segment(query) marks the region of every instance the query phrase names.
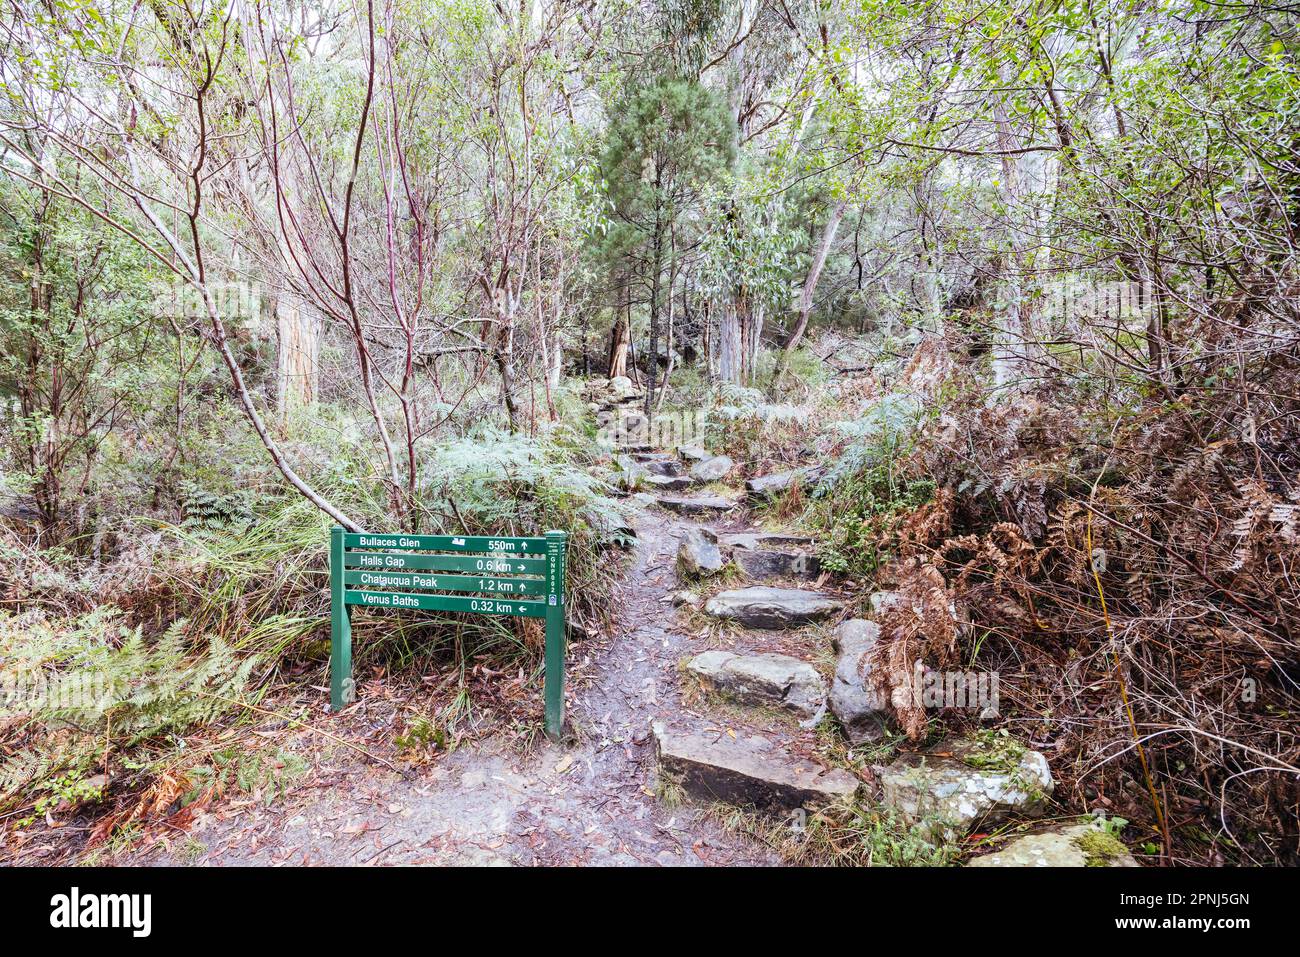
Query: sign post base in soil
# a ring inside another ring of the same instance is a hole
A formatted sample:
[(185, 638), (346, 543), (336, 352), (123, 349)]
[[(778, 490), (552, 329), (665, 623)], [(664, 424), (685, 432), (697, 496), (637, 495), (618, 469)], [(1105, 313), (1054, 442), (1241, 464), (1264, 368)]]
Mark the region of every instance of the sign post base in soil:
[(337, 711), (356, 699), (352, 673), (350, 607), (357, 605), (370, 608), (437, 610), (545, 619), (544, 731), (553, 739), (560, 737), (563, 722), (565, 638), (565, 566), (568, 533), (550, 530), (544, 537), (518, 538), (351, 533), (336, 525), (331, 534), (331, 707)]

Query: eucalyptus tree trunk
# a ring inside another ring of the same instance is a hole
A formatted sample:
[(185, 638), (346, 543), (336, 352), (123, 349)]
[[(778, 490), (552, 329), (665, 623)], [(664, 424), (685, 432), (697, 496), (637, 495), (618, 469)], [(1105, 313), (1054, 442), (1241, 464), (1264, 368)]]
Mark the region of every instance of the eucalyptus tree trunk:
[(742, 358), (742, 382), (751, 386), (756, 382), (758, 359), (760, 352), (766, 308), (762, 303), (750, 306), (747, 311), (747, 320), (744, 324), (744, 348)]
[(805, 334), (813, 304), (814, 294), (836, 234), (847, 209), (847, 200), (841, 200), (832, 209), (814, 253), (801, 290), (798, 306), (799, 311), (796, 323), (789, 335), (779, 358), (772, 385), (773, 390), (779, 390), (790, 359)]
[[(750, 311), (744, 287), (738, 284), (721, 307), (719, 322), (718, 377), (724, 383), (742, 383), (753, 360), (749, 353), (756, 345), (750, 326)], [(730, 72), (728, 87), (728, 105), (735, 120), (734, 145), (738, 151), (745, 137), (747, 122), (744, 101), (745, 71), (750, 62), (746, 56), (747, 40), (758, 12), (758, 0), (741, 0), (739, 7), (739, 20), (736, 31), (737, 41), (728, 53), (727, 59)]]
[(615, 300), (613, 325), (611, 329), (607, 360), (606, 374), (610, 378), (626, 376), (628, 353), (630, 345), (630, 292), (626, 275), (620, 275)]
[(274, 305), (277, 337), (277, 411), (282, 424), (295, 409), (311, 405), (316, 400), (318, 377), (320, 327), (317, 320), (296, 297), (287, 296), (278, 300)]
[[(1013, 226), (1009, 233), (1010, 254), (1006, 261), (1002, 283), (1003, 317), (993, 334), (993, 369), (995, 386), (1003, 387), (1010, 385), (1023, 377), (1031, 308), (1025, 286), (1028, 272), (1029, 260), (1023, 239)], [(1003, 104), (999, 101), (993, 110), (1002, 165), (1001, 189), (1009, 217), (1013, 214), (1021, 195), (1021, 168), (1015, 151), (1021, 144), (1012, 129)]]
[(738, 304), (734, 299), (721, 305), (718, 329), (717, 372), (720, 381), (728, 383), (739, 383), (741, 379), (743, 349), (742, 328)]

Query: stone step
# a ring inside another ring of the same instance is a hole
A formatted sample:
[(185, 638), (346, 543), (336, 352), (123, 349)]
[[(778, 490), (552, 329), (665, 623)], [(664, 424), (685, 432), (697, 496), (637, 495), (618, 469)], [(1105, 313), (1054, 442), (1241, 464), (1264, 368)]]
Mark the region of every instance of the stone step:
[(675, 730), (658, 721), (653, 726), (660, 775), (667, 780), (675, 783), (694, 799), (706, 802), (721, 802), (778, 814), (801, 807), (813, 812), (837, 801), (852, 801), (861, 785), (857, 778), (845, 770), (825, 768), (785, 752), (761, 736), (746, 729), (736, 729), (735, 737), (723, 730)]
[(680, 462), (668, 454), (660, 451), (638, 452), (631, 457), (635, 462), (648, 470), (657, 474), (670, 474), (677, 475), (684, 474), (684, 468)]
[(825, 473), (825, 469), (819, 466), (810, 466), (756, 477), (746, 481), (745, 485), (747, 494), (750, 499), (756, 501), (768, 500), (789, 489), (797, 483), (807, 487), (816, 483)]
[(975, 826), (994, 824), (1013, 814), (1031, 816), (1040, 815), (1055, 785), (1045, 756), (1009, 739), (993, 743), (952, 737), (925, 751), (907, 755), (875, 772), (881, 788), (881, 803), (893, 809), (906, 822), (926, 828), (936, 839), (955, 840), (964, 836)]
[(633, 490), (639, 487), (644, 487), (661, 491), (681, 491), (690, 487), (692, 482), (675, 462), (638, 461), (638, 456), (628, 455), (615, 455), (614, 460), (618, 470), (615, 477), (616, 486), (626, 490)]
[(725, 547), (741, 549), (759, 549), (789, 547), (794, 548), (807, 548), (814, 545), (815, 540), (809, 536), (779, 533), (733, 533), (721, 537), (721, 542)]
[(811, 664), (793, 657), (776, 653), (742, 655), (720, 650), (711, 650), (695, 656), (685, 666), (687, 673), (698, 679), (705, 688), (739, 704), (751, 706), (770, 706), (791, 712), (807, 724), (815, 724), (824, 713), (827, 691), (825, 681)]
[(748, 627), (774, 629), (797, 626), (825, 619), (841, 610), (844, 604), (834, 597), (818, 591), (754, 586), (748, 588), (722, 592), (710, 599), (705, 608), (707, 613), (716, 617), (737, 622)]
[(731, 555), (733, 561), (748, 578), (761, 580), (768, 579), (800, 578), (813, 579), (818, 577), (822, 569), (816, 556), (800, 551), (784, 551), (765, 549), (734, 549)]
[(664, 495), (657, 498), (658, 503), (664, 507), (681, 514), (690, 515), (700, 515), (724, 513), (732, 510), (738, 507), (739, 503), (733, 500), (718, 495), (674, 496)]
[(639, 480), (642, 485), (650, 489), (671, 492), (683, 491), (690, 488), (692, 484), (691, 478), (684, 476), (676, 476), (650, 473), (641, 475)]
[(611, 430), (628, 437), (643, 437), (649, 423), (648, 417), (634, 404), (625, 406), (602, 407), (596, 412), (595, 421), (598, 428)]

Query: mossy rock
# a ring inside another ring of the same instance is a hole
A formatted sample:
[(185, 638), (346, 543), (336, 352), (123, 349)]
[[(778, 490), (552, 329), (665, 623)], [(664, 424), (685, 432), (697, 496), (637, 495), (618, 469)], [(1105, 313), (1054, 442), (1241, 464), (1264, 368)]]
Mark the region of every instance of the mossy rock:
[(1140, 867), (1123, 843), (1094, 823), (1083, 823), (1039, 832), (1010, 839), (994, 851), (971, 860), (967, 866), (983, 867)]

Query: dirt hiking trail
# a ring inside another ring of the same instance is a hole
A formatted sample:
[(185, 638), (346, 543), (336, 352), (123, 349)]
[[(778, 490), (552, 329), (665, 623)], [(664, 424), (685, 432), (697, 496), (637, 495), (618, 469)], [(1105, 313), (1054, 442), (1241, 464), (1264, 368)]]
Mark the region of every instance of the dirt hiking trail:
[(196, 815), (190, 827), (123, 852), (112, 863), (226, 865), (748, 865), (780, 863), (775, 852), (747, 834), (725, 829), (704, 811), (687, 805), (669, 806), (655, 795), (655, 759), (651, 721), (672, 716), (680, 709), (678, 662), (704, 647), (674, 624), (675, 555), (679, 537), (693, 521), (646, 507), (636, 518), (637, 544), (629, 572), (615, 595), (617, 623), (613, 639), (589, 642), (590, 667), (577, 670), (569, 698), (569, 716), (579, 740), (566, 748), (544, 741), (525, 754), (510, 742), (487, 740), (468, 744), (402, 776), (360, 755), (303, 730), (296, 749), (315, 763), (308, 784), (292, 787), (270, 803), (227, 796)]

